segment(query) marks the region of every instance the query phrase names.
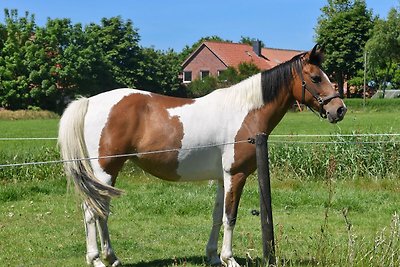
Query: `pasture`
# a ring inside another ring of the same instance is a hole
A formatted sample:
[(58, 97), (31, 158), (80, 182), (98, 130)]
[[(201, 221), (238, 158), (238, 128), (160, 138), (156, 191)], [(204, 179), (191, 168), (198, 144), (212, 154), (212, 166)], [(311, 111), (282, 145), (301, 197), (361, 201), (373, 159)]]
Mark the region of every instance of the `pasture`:
[[(398, 266), (400, 262), (400, 221), (398, 213), (400, 200), (399, 159), (399, 144), (387, 139), (388, 145), (360, 144), (270, 144), (273, 212), (278, 266)], [(125, 195), (113, 201), (112, 213), (110, 217), (110, 232), (116, 254), (126, 266), (206, 266), (204, 253), (211, 226), (211, 213), (214, 201), (215, 185), (206, 182), (196, 183), (173, 183), (157, 180), (131, 164), (127, 164), (117, 182), (117, 187), (125, 189)], [(60, 164), (0, 169), (0, 262), (8, 266), (84, 266), (85, 243), (82, 213), (72, 191), (67, 191), (66, 181)], [(354, 104), (355, 108), (347, 114), (345, 120), (334, 126), (319, 119), (309, 112), (299, 113), (288, 113), (273, 134), (400, 133), (400, 110), (383, 108), (374, 106), (366, 109)], [(258, 266), (262, 252), (259, 216), (252, 215), (252, 211), (259, 209), (257, 177), (251, 176), (246, 184), (240, 206), (234, 240), (234, 252), (239, 262), (245, 266)], [(55, 160), (59, 158), (55, 140), (32, 140), (28, 141), (0, 141), (0, 163)], [(1, 137), (56, 137), (58, 119), (41, 119), (37, 120), (0, 120)], [(368, 171), (364, 172), (358, 169), (366, 163)], [(368, 141), (379, 141), (383, 139), (370, 137)], [(282, 139), (270, 137), (270, 141)], [(360, 157), (369, 159), (361, 162)]]

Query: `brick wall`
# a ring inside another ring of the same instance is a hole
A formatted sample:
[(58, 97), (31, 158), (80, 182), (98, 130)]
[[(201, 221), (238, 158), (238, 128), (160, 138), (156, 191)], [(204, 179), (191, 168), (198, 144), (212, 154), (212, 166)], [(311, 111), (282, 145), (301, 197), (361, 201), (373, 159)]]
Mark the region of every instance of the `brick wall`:
[(184, 68), (183, 71), (192, 71), (192, 80), (194, 80), (200, 77), (200, 71), (209, 71), (210, 75), (217, 76), (218, 72), (218, 71), (227, 69), (227, 68), (218, 57), (210, 51), (208, 47), (204, 46), (203, 46), (192, 59)]

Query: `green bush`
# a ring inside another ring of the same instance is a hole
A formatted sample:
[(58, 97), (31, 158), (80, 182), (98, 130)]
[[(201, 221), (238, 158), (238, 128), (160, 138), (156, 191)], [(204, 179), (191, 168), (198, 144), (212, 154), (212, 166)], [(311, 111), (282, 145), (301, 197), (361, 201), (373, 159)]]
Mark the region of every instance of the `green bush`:
[(221, 88), (225, 88), (233, 85), (238, 83), (243, 80), (251, 76), (260, 72), (260, 69), (256, 65), (252, 63), (243, 62), (239, 64), (237, 68), (229, 67), (221, 73), (218, 77), (212, 76), (208, 76), (202, 79), (197, 79), (191, 82), (187, 87), (190, 97), (200, 97), (212, 92), (216, 89)]

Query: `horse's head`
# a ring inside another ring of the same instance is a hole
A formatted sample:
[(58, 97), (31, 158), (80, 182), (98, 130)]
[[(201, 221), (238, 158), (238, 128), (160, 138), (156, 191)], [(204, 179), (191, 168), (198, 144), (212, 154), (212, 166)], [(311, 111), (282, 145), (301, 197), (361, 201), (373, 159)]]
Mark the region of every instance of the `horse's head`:
[(321, 65), (323, 58), (323, 54), (316, 44), (312, 50), (304, 54), (302, 60), (301, 69), (297, 70), (300, 80), (301, 86), (295, 86), (293, 92), (294, 97), (300, 102), (306, 105), (310, 108), (319, 111), (320, 116), (328, 119), (330, 123), (335, 123), (343, 119), (347, 109), (344, 103), (337, 92), (335, 90), (328, 77), (321, 69)]

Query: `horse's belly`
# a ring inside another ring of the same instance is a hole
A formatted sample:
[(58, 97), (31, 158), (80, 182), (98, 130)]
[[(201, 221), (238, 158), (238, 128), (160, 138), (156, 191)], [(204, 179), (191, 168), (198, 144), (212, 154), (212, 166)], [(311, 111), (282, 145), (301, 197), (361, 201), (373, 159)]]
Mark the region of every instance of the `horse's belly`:
[(180, 177), (180, 181), (203, 180), (218, 179), (222, 178), (222, 168), (221, 153), (219, 149), (213, 146), (212, 148), (192, 150), (193, 151), (184, 151), (180, 153), (178, 160), (178, 166), (177, 173)]

